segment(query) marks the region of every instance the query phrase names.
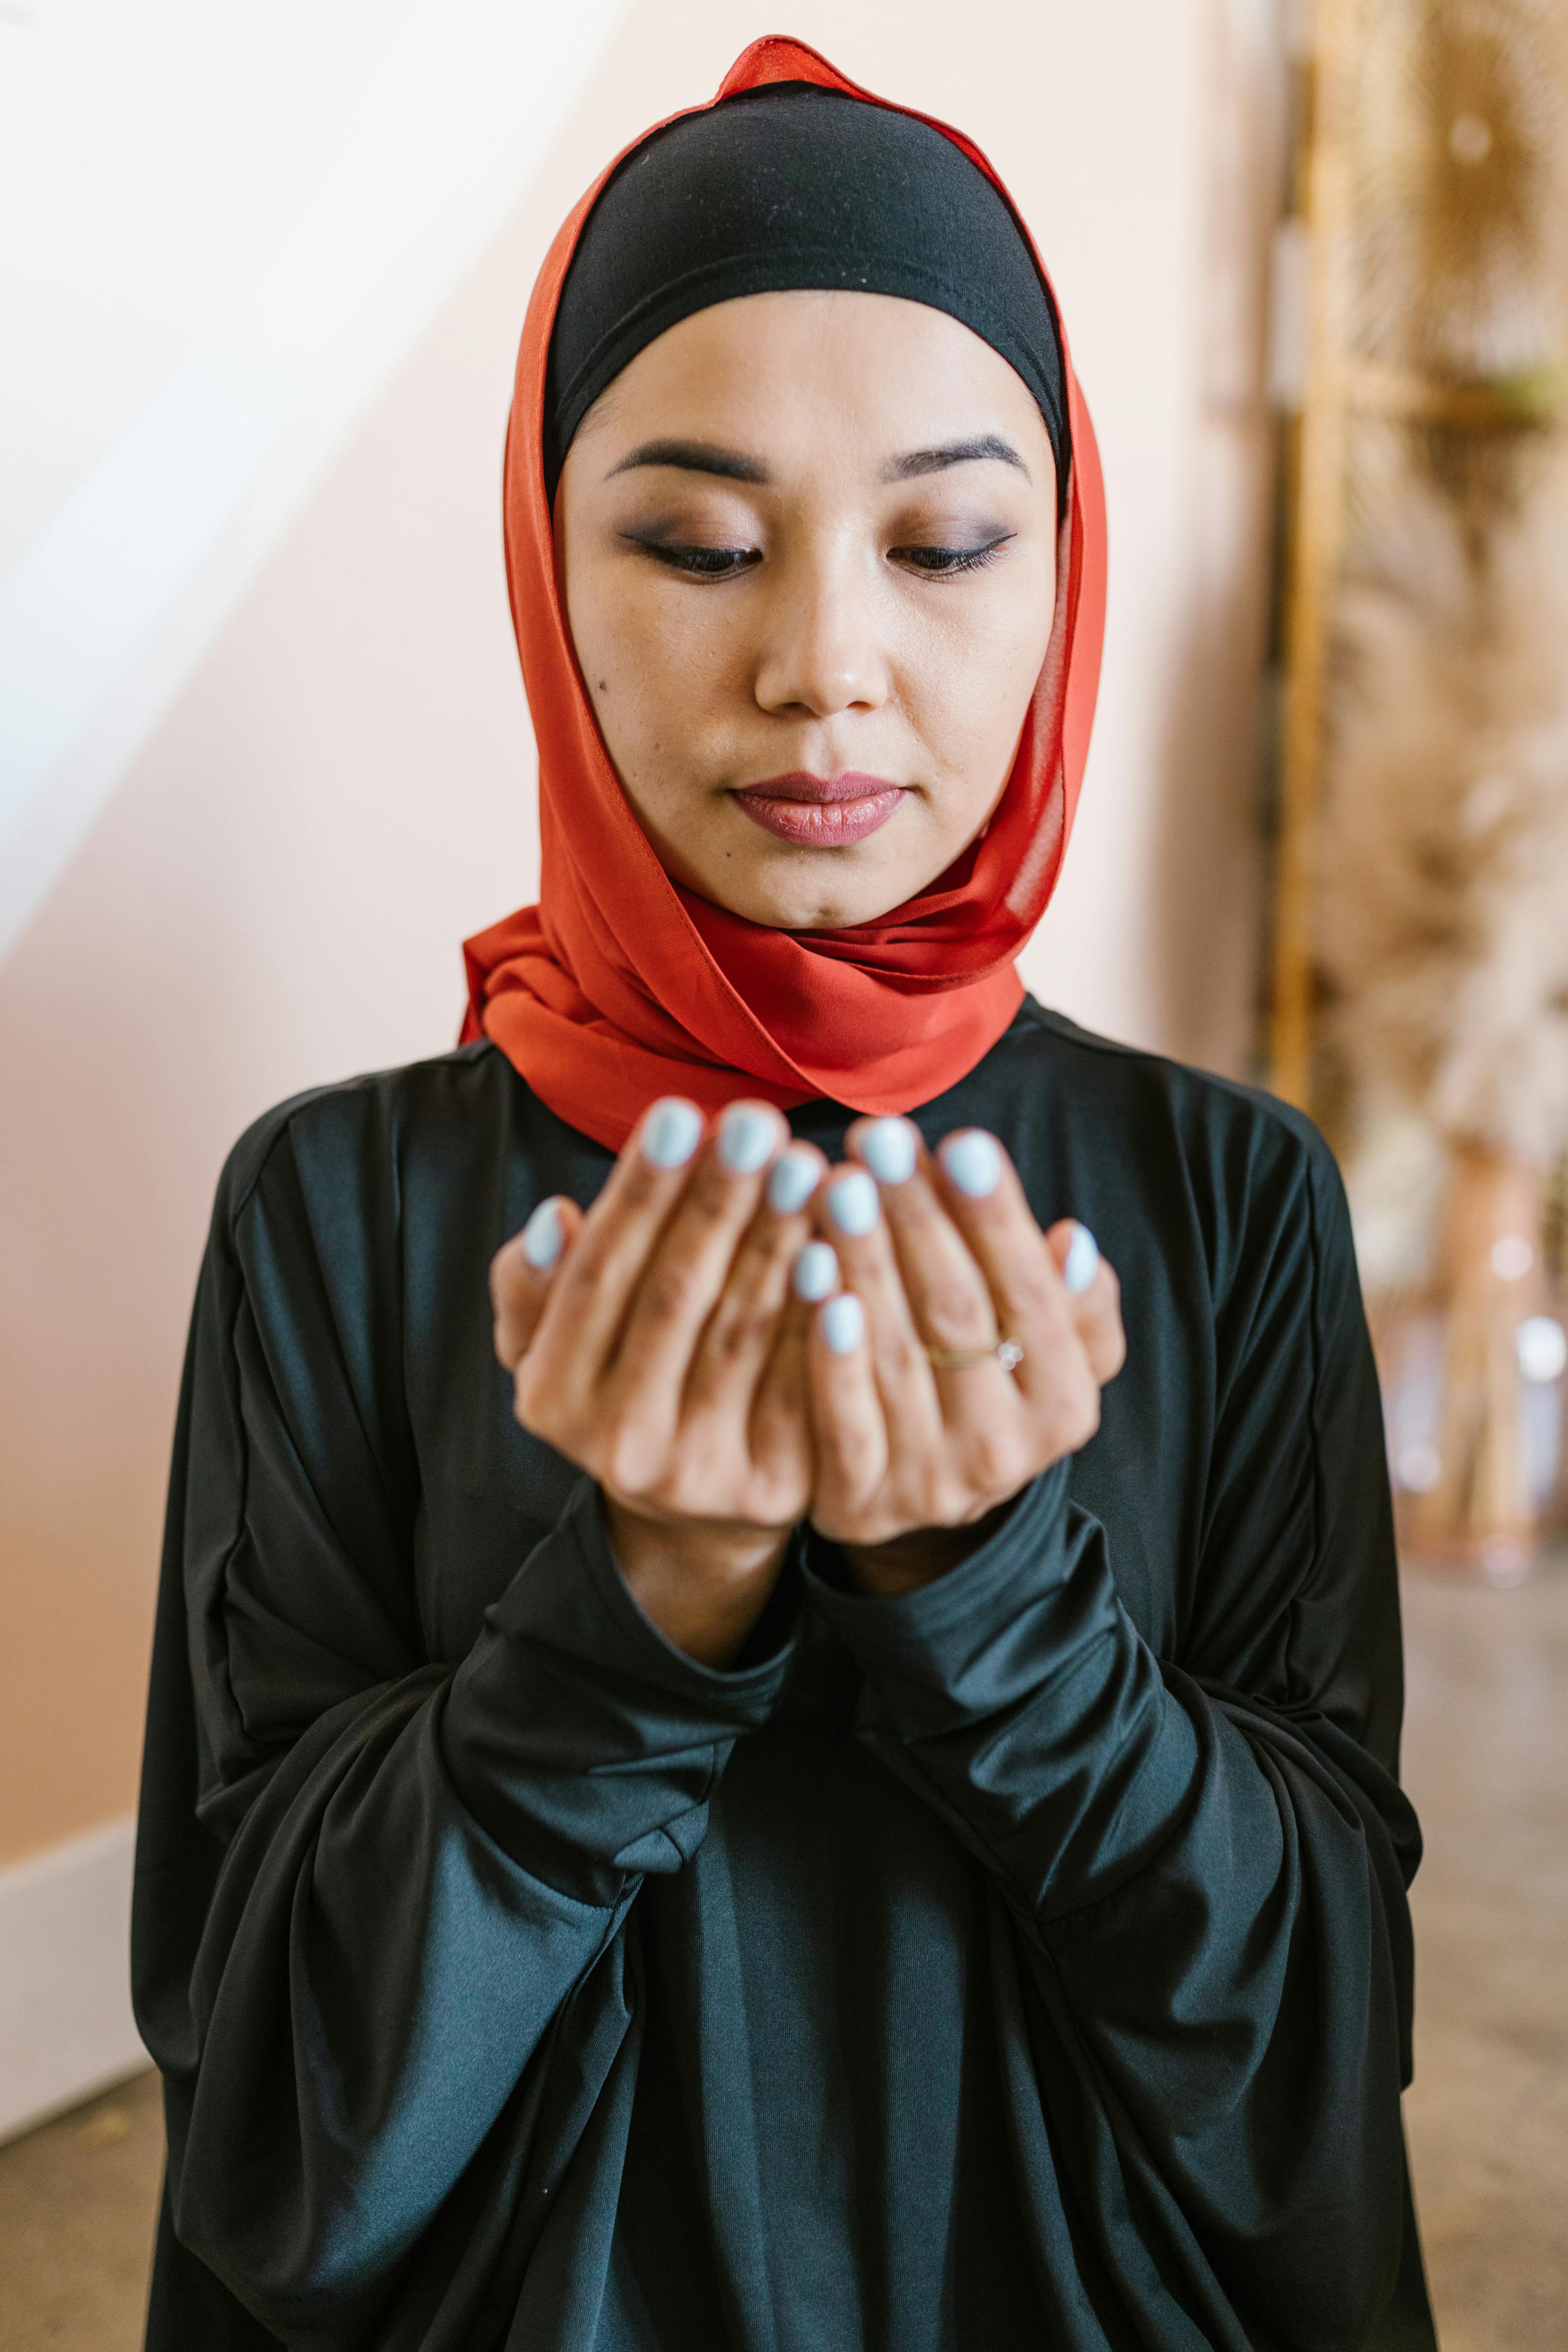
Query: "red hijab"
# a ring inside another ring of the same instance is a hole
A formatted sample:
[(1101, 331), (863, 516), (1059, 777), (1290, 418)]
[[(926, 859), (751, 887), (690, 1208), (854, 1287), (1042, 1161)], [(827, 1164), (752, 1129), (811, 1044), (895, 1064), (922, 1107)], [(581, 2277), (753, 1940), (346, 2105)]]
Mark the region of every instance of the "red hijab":
[[(463, 1041), (489, 1034), (544, 1102), (571, 1125), (618, 1150), (651, 1098), (679, 1092), (710, 1111), (742, 1095), (789, 1107), (824, 1096), (867, 1113), (906, 1111), (947, 1090), (973, 1067), (1007, 1028), (1024, 994), (1013, 961), (1043, 914), (1058, 876), (1079, 796), (1096, 700), (1104, 624), (1106, 540), (1102, 484), (1092, 426), (1061, 337), (1072, 461), (1058, 554), (1058, 593), (1052, 636), (1006, 787), (985, 830), (926, 892), (873, 921), (840, 931), (786, 932), (756, 925), (675, 885), (661, 866), (618, 783), (581, 679), (560, 593), (541, 456), (547, 357), (559, 295), (582, 226), (614, 163), (581, 201), (556, 236), (535, 287), (521, 337), (504, 472), (505, 543), (513, 621), (538, 747), (542, 851), (541, 899), (464, 943), (470, 993)], [(771, 83), (804, 80), (882, 105), (797, 42), (770, 37), (747, 47), (713, 101)], [(1001, 189), (988, 161), (963, 133), (932, 122)]]

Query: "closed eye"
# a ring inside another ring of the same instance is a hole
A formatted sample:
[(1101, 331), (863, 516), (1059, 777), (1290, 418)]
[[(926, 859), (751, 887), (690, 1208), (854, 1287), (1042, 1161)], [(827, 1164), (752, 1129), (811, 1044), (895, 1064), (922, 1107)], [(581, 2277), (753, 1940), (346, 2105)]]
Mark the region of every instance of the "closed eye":
[(750, 569), (761, 561), (761, 551), (753, 548), (685, 543), (633, 532), (622, 532), (623, 541), (660, 563), (689, 577), (707, 581), (726, 579)]
[(889, 559), (930, 578), (945, 578), (985, 568), (1016, 534), (1008, 531), (978, 547), (963, 548), (916, 545), (889, 549)]

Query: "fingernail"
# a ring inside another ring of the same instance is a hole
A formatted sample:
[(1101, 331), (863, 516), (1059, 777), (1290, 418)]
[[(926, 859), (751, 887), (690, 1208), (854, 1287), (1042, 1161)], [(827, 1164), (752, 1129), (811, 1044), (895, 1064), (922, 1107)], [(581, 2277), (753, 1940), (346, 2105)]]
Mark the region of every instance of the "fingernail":
[(522, 1246), (525, 1259), (536, 1271), (546, 1271), (553, 1265), (561, 1255), (564, 1236), (559, 1202), (552, 1197), (540, 1203), (531, 1213), (522, 1230)]
[(1077, 1223), (1063, 1264), (1063, 1281), (1069, 1293), (1078, 1294), (1086, 1290), (1092, 1283), (1100, 1263), (1100, 1252), (1094, 1236), (1088, 1227)]
[(1000, 1150), (994, 1138), (983, 1130), (969, 1130), (944, 1143), (941, 1152), (942, 1162), (952, 1184), (968, 1198), (982, 1199), (992, 1193), (1000, 1179), (1002, 1165)]
[(831, 1351), (843, 1356), (851, 1352), (860, 1344), (864, 1331), (864, 1315), (860, 1301), (853, 1292), (843, 1292), (828, 1300), (821, 1310), (820, 1322), (824, 1339)]
[(855, 1170), (840, 1177), (829, 1189), (827, 1202), (831, 1215), (841, 1231), (850, 1236), (859, 1237), (868, 1234), (876, 1226), (879, 1213), (879, 1205), (876, 1185), (863, 1171)]
[(773, 1169), (767, 1189), (769, 1205), (780, 1214), (791, 1214), (802, 1208), (816, 1189), (821, 1171), (821, 1162), (816, 1154), (806, 1146), (796, 1144), (787, 1149)]
[(685, 1164), (695, 1151), (702, 1131), (702, 1119), (694, 1106), (679, 1097), (658, 1100), (647, 1117), (640, 1143), (644, 1157), (654, 1166), (671, 1171)]
[(727, 1108), (721, 1119), (718, 1155), (723, 1166), (732, 1173), (754, 1173), (766, 1164), (778, 1139), (779, 1123), (775, 1117), (753, 1105), (739, 1104)]
[(858, 1150), (868, 1170), (882, 1183), (897, 1186), (907, 1181), (914, 1171), (918, 1155), (915, 1131), (907, 1120), (894, 1116), (878, 1119), (863, 1130), (858, 1139)]
[(815, 1304), (829, 1297), (837, 1286), (839, 1276), (838, 1261), (830, 1244), (816, 1240), (804, 1247), (795, 1261), (793, 1279), (796, 1296), (804, 1301)]

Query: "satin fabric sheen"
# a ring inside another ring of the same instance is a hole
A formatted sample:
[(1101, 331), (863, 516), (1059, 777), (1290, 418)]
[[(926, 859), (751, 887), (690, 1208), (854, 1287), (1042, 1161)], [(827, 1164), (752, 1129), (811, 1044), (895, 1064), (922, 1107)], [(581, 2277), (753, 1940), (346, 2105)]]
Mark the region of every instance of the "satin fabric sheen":
[[(1013, 961), (1044, 911), (1058, 876), (1079, 793), (1098, 687), (1105, 611), (1106, 541), (1103, 492), (1093, 428), (1062, 337), (1073, 465), (1058, 556), (1057, 623), (1007, 786), (986, 831), (929, 890), (874, 922), (839, 932), (784, 933), (752, 924), (676, 886), (663, 871), (615, 776), (581, 679), (559, 593), (540, 448), (549, 341), (560, 289), (580, 230), (607, 170), (558, 233), (533, 292), (521, 343), (504, 477), (504, 530), (513, 621), (538, 747), (542, 864), (540, 901), (465, 942), (470, 1000), (463, 1036), (489, 1035), (552, 1109), (598, 1141), (617, 1149), (656, 1095), (682, 1092), (710, 1111), (742, 1094), (788, 1107), (822, 1096), (868, 1113), (908, 1110), (952, 1086), (1004, 1033), (1023, 995)], [(772, 37), (749, 47), (726, 79), (718, 99), (777, 81), (805, 80), (879, 104), (801, 44)], [(997, 174), (963, 134), (934, 123), (1001, 189)]]
[[(981, 1553), (927, 1589), (889, 1602), (854, 1595), (830, 1547), (805, 1549), (737, 1669), (712, 1674), (666, 1645), (629, 1600), (587, 1483), (517, 1424), (491, 1348), (487, 1261), (543, 1196), (597, 1194), (610, 1155), (555, 1117), (489, 1043), (281, 1106), (237, 1147), (219, 1189), (180, 1406), (138, 1834), (132, 1968), (139, 2023), (165, 2079), (170, 2167), (147, 2342), (157, 2352), (1434, 2352), (1400, 2136), (1413, 1994), (1406, 1888), (1420, 1842), (1396, 1776), (1401, 1685), (1396, 1580), (1378, 1396), (1338, 1174), (1309, 1124), (1268, 1097), (1094, 1039), (1028, 1003), (977, 1069), (916, 1115), (928, 1139), (975, 1123), (1002, 1137), (1042, 1224), (1072, 1211), (1120, 1270), (1131, 1349), (1091, 1444), (1034, 1485)], [(848, 1110), (818, 1100), (791, 1123), (837, 1159)]]

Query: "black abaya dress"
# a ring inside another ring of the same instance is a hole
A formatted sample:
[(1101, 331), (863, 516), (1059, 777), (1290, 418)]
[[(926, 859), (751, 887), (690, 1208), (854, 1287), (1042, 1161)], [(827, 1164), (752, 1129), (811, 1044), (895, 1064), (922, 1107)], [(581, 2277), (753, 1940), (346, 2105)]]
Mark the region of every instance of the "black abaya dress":
[[(156, 2352), (285, 2345), (304, 2352), (1352, 2352), (1433, 2347), (1400, 2136), (1413, 1975), (1405, 1895), (1419, 1833), (1394, 1777), (1402, 1687), (1397, 1598), (1379, 1404), (1338, 1174), (1309, 1123), (1265, 1096), (1094, 1039), (1029, 1002), (978, 1068), (916, 1117), (931, 1142), (961, 1123), (991, 1127), (1013, 1152), (1037, 1217), (1088, 1222), (1121, 1276), (1130, 1355), (1090, 1445), (1037, 1481), (981, 1550), (942, 1580), (897, 1601), (856, 1594), (831, 1548), (804, 1539), (737, 1669), (710, 1672), (665, 1643), (621, 1583), (591, 1484), (517, 1425), (491, 1347), (487, 1262), (545, 1193), (594, 1198), (611, 1156), (557, 1120), (490, 1045), (303, 1097), (258, 1122), (228, 1163), (203, 1270), (179, 1419), (141, 1812), (133, 1938), (139, 2019), (165, 2079), (171, 2156), (147, 2339)], [(792, 1123), (837, 1158), (848, 1113), (816, 1103)]]

